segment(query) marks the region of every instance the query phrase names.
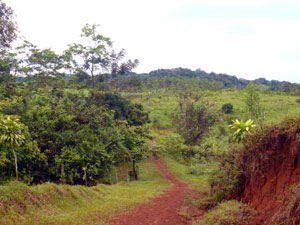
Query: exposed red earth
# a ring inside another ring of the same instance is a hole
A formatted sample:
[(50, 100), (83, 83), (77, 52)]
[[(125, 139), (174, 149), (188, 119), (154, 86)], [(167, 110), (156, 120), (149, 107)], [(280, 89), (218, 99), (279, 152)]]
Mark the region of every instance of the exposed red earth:
[[(253, 208), (257, 210), (258, 215), (253, 222), (255, 225), (266, 224), (270, 225), (277, 224), (283, 224), (300, 225), (300, 217), (299, 213), (300, 209), (299, 202), (300, 168), (300, 147), (298, 138), (298, 134), (286, 135), (279, 134), (279, 135), (271, 133), (272, 141), (266, 142), (268, 144), (264, 152), (265, 155), (268, 159), (267, 163), (264, 163), (263, 171), (253, 172), (246, 181), (245, 188), (243, 195), (243, 200)], [(276, 133), (272, 129), (270, 132)], [(294, 187), (294, 191), (292, 191), (291, 187)], [(291, 192), (295, 192), (292, 196)]]
[(137, 206), (131, 211), (113, 218), (107, 225), (182, 225), (187, 224), (183, 219), (178, 213), (184, 202), (185, 193), (187, 189), (188, 185), (180, 181), (176, 178), (174, 174), (167, 169), (166, 165), (162, 159), (157, 159), (151, 158), (151, 160), (156, 166), (162, 174), (164, 178), (170, 181), (173, 185), (167, 189), (159, 196)]

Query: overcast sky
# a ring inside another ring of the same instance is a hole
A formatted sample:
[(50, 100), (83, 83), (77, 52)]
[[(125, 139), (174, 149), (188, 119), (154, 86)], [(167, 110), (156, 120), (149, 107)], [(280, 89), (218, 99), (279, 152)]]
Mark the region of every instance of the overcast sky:
[(2, 0), (15, 10), (21, 34), (40, 48), (51, 48), (59, 53), (67, 48), (68, 44), (80, 41), (80, 29), (87, 23), (94, 24), (100, 24), (99, 33), (112, 38), (116, 50), (123, 48), (127, 50), (129, 58), (138, 58), (141, 62), (135, 72), (148, 72), (156, 69), (181, 67), (193, 69), (200, 68), (208, 72), (225, 73), (241, 78), (252, 79), (263, 77), (269, 79), (286, 80), (300, 83), (300, 0), (295, 0), (139, 0)]

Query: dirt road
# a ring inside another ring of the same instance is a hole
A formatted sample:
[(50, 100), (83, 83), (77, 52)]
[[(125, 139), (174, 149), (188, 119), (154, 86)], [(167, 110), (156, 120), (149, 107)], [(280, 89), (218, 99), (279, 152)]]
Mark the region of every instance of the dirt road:
[(182, 219), (182, 217), (178, 215), (178, 211), (183, 204), (185, 192), (188, 186), (187, 184), (182, 182), (178, 180), (172, 172), (167, 169), (165, 162), (161, 159), (155, 160), (152, 158), (151, 160), (156, 166), (162, 174), (164, 178), (169, 180), (173, 185), (166, 190), (158, 197), (154, 198), (147, 202), (139, 205), (133, 210), (129, 213), (123, 214), (116, 217), (111, 220), (107, 225), (181, 225), (186, 224)]

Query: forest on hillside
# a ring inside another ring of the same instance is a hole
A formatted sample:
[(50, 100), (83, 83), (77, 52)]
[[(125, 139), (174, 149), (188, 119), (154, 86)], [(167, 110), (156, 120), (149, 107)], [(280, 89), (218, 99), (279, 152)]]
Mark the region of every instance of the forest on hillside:
[(210, 82), (208, 83), (217, 83), (220, 89), (223, 85), (223, 88), (237, 88), (241, 89), (245, 88), (251, 82), (258, 85), (263, 87), (265, 89), (276, 91), (281, 91), (289, 93), (293, 91), (298, 88), (297, 83), (292, 83), (285, 81), (281, 81), (273, 80), (269, 81), (264, 78), (259, 78), (252, 81), (241, 78), (237, 78), (236, 76), (232, 76), (227, 74), (218, 74), (213, 72), (209, 73), (205, 72), (204, 70), (198, 69), (194, 71), (186, 68), (182, 68), (178, 68), (170, 69), (160, 69), (152, 71), (148, 73), (141, 74), (137, 74), (138, 76), (147, 78), (160, 77), (158, 78), (165, 77), (172, 78), (176, 77), (191, 78), (195, 78), (195, 80), (205, 80)]

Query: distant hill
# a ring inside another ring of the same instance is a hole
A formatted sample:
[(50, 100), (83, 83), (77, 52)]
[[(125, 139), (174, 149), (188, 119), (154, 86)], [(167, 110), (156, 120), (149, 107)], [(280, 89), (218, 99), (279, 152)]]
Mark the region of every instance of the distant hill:
[[(242, 89), (246, 87), (251, 81), (256, 84), (262, 87), (263, 89), (277, 91), (290, 92), (297, 89), (298, 84), (285, 81), (272, 80), (270, 81), (264, 78), (260, 78), (253, 80), (249, 80), (241, 78), (238, 78), (234, 75), (222, 74), (218, 74), (213, 72), (209, 73), (205, 72), (204, 70), (198, 69), (194, 71), (190, 69), (184, 68), (178, 67), (180, 68), (166, 69), (162, 69), (154, 70), (148, 73), (137, 73), (131, 72), (127, 74), (129, 78), (133, 76), (137, 78), (141, 78), (146, 81), (150, 78), (156, 78), (161, 77), (174, 78), (178, 77), (199, 79), (200, 80), (206, 80), (210, 82), (216, 82), (221, 84), (225, 88), (235, 88)], [(68, 80), (72, 78), (75, 74), (67, 74), (63, 77)], [(26, 81), (27, 77), (18, 77), (16, 81)], [(110, 75), (106, 74), (108, 79), (112, 79)]]
[[(244, 88), (248, 85), (251, 80), (247, 80), (242, 78), (238, 78), (235, 76), (225, 74), (209, 73), (205, 72), (204, 70), (198, 69), (194, 71), (186, 68), (182, 68), (178, 68), (170, 69), (160, 69), (149, 72), (151, 73), (135, 74), (136, 75), (140, 75), (144, 77), (185, 77), (192, 78), (205, 79), (209, 81), (222, 83), (226, 87), (230, 88), (233, 87), (240, 88)], [(256, 84), (265, 86), (271, 90), (275, 90), (289, 92), (293, 89), (296, 89), (297, 85), (296, 83), (292, 83), (285, 81), (281, 81), (273, 80), (269, 81), (264, 78), (260, 78), (251, 81)]]

